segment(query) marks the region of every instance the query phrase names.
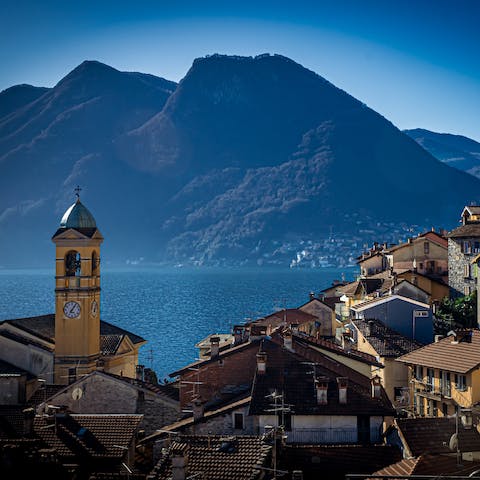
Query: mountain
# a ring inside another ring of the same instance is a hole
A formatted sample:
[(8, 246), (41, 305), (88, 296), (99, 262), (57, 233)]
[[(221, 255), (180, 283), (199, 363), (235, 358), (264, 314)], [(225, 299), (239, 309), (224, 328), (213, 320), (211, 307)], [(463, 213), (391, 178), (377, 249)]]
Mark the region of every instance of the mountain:
[(450, 166), (469, 173), (480, 178), (480, 143), (464, 136), (444, 133), (438, 133), (423, 129), (404, 130), (404, 132), (412, 138), (436, 158)]
[[(71, 200), (74, 185), (83, 185), (82, 199), (94, 214), (106, 239), (105, 255), (111, 262), (138, 261), (196, 264), (264, 263), (289, 264), (292, 258), (315, 248), (321, 263), (322, 249), (333, 249), (339, 258), (341, 244), (350, 253), (377, 235), (400, 235), (413, 226), (454, 226), (463, 206), (478, 197), (480, 180), (441, 163), (375, 111), (313, 72), (285, 57), (269, 54), (252, 57), (214, 55), (197, 59), (179, 85), (151, 75), (121, 72), (97, 62), (84, 62), (47, 92), (0, 120), (0, 265), (38, 262), (52, 250), (48, 240), (61, 214)], [(334, 240), (324, 240), (334, 232)]]
[(21, 85), (17, 85), (6, 89), (0, 92), (0, 119), (21, 108), (37, 99), (50, 90), (44, 87), (37, 87), (25, 84)]

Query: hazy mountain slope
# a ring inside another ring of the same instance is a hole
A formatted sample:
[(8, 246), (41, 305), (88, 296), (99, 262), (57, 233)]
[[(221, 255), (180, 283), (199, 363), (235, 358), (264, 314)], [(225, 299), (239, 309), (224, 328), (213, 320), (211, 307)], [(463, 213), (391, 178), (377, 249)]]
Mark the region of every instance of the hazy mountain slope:
[(197, 60), (179, 85), (150, 75), (120, 72), (97, 62), (84, 62), (45, 94), (0, 120), (0, 265), (30, 264), (46, 258), (52, 251), (49, 238), (65, 208), (73, 200), (72, 189), (77, 183), (83, 186), (82, 198), (94, 214), (105, 238), (105, 257), (113, 262), (144, 258), (148, 261), (223, 263), (275, 259), (288, 262), (287, 242), (293, 250), (305, 242), (317, 242), (332, 230), (343, 235), (344, 241), (362, 245), (379, 231), (385, 232), (401, 224), (453, 227), (464, 204), (478, 199), (480, 180), (443, 164), (373, 110), (319, 76), (282, 56), (232, 57), (214, 55)]
[(435, 157), (448, 165), (476, 176), (480, 178), (480, 143), (479, 143), (465, 136), (442, 133), (438, 133), (422, 129), (404, 130), (405, 133), (416, 141), (424, 148)]

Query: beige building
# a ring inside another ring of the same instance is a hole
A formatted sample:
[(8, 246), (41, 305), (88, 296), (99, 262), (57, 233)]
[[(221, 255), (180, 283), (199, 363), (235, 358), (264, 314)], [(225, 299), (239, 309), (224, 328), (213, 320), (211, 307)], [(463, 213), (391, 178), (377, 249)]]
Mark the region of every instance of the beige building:
[(480, 329), (458, 331), (440, 339), (437, 336), (437, 341), (400, 357), (397, 361), (409, 366), (410, 390), (410, 411), (412, 415), (432, 417), (453, 415), (457, 408), (471, 408), (480, 402)]
[(409, 380), (408, 367), (404, 364), (395, 361), (398, 357), (422, 347), (422, 344), (404, 336), (386, 326), (380, 320), (372, 320), (359, 319), (351, 321), (355, 329), (355, 336), (357, 349), (362, 352), (372, 355), (385, 367), (377, 370), (377, 373), (388, 396), (394, 407), (398, 410), (408, 407), (409, 399)]

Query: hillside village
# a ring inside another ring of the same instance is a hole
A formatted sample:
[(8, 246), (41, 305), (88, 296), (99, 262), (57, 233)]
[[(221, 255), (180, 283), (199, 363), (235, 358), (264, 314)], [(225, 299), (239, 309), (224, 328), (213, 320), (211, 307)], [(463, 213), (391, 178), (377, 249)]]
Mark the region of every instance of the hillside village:
[[(169, 374), (169, 380), (158, 383), (155, 372), (138, 363), (139, 349), (149, 340), (100, 319), (102, 235), (93, 215), (81, 202), (78, 190), (76, 202), (66, 211), (52, 239), (56, 248), (55, 313), (38, 317), (3, 319), (0, 323), (0, 470), (2, 478), (100, 479), (205, 480), (403, 478), (426, 476), (466, 478), (480, 472), (480, 341), (477, 273), (480, 260), (480, 206), (468, 205), (460, 213), (460, 226), (450, 232), (430, 230), (397, 244), (381, 238), (355, 259), (361, 273), (354, 282), (337, 281), (322, 292), (305, 292), (305, 303), (294, 308), (286, 308), (233, 327), (231, 332), (215, 332), (198, 342), (198, 359)], [(470, 306), (470, 316), (458, 306)]]

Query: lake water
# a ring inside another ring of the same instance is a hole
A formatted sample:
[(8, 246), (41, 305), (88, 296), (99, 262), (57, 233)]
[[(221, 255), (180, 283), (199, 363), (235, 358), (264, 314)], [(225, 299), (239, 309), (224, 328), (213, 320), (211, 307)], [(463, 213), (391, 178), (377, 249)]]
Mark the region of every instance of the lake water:
[[(133, 332), (149, 341), (141, 350), (139, 361), (157, 372), (159, 379), (166, 377), (168, 373), (194, 360), (198, 352), (194, 344), (211, 333), (229, 333), (232, 325), (268, 314), (285, 307), (297, 307), (309, 300), (309, 291), (317, 292), (329, 286), (336, 279), (353, 280), (357, 272), (355, 268), (335, 269), (257, 269), (164, 268), (160, 269), (105, 269), (102, 273), (101, 318)], [(39, 315), (54, 312), (54, 272), (49, 270), (0, 270), (0, 320)]]

